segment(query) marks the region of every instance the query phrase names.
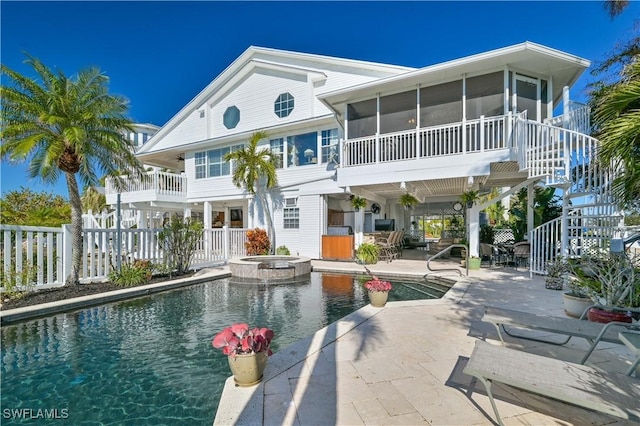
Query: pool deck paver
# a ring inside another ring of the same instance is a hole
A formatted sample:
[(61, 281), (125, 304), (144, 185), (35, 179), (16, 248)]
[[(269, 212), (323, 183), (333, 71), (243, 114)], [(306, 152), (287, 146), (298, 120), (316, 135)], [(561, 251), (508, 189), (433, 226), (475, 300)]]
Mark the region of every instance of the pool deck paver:
[[(251, 388), (236, 388), (230, 378), (227, 382), (214, 424), (315, 425), (489, 425), (494, 424), (494, 415), (483, 386), (461, 372), (478, 337), (499, 345), (494, 327), (480, 321), (483, 306), (487, 304), (563, 317), (562, 292), (545, 289), (542, 277), (529, 278), (528, 271), (493, 267), (471, 272), (469, 277), (458, 282), (443, 299), (405, 302), (390, 302), (383, 308), (365, 307), (318, 332), (278, 352), (270, 358), (263, 383)], [(636, 424), (496, 384), (494, 388), (495, 398), (505, 425), (606, 425)], [(507, 338), (508, 347), (577, 362), (587, 346), (585, 342), (575, 338), (567, 346), (554, 346), (521, 339)], [(610, 370), (624, 372), (634, 357), (623, 345), (600, 344), (588, 362)], [(395, 261), (368, 266), (373, 273), (420, 276), (425, 273), (425, 262), (401, 258)], [(363, 266), (346, 262), (313, 261), (314, 271), (362, 272)]]

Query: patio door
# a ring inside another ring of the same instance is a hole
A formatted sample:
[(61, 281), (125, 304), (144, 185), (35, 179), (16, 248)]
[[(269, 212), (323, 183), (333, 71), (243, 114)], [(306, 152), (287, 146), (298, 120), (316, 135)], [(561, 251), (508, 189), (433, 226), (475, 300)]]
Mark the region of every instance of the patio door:
[(540, 121), (541, 111), (540, 112), (541, 102), (541, 91), (540, 80), (535, 78), (529, 77), (523, 75), (515, 74), (513, 92), (515, 96), (515, 101), (514, 110), (517, 114), (527, 110), (527, 116), (529, 120)]

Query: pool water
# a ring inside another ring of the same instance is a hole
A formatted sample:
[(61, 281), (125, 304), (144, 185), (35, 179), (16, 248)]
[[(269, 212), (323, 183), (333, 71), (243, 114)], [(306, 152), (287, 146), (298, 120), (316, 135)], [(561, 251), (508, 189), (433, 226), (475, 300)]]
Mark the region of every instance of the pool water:
[[(276, 334), (271, 346), (275, 352), (368, 304), (366, 291), (355, 276), (313, 273), (305, 281), (284, 285), (240, 284), (224, 279), (145, 297), (48, 317), (5, 327), (1, 331), (1, 411), (3, 424), (34, 423), (33, 419), (19, 419), (8, 410), (30, 409), (26, 416), (50, 415), (67, 416), (69, 424), (194, 425), (212, 424), (225, 381), (230, 374), (226, 356), (211, 347), (211, 340), (216, 333), (234, 322), (247, 322), (251, 326), (270, 327)], [(448, 287), (416, 282), (393, 281), (394, 287), (389, 296), (389, 301), (440, 298)]]

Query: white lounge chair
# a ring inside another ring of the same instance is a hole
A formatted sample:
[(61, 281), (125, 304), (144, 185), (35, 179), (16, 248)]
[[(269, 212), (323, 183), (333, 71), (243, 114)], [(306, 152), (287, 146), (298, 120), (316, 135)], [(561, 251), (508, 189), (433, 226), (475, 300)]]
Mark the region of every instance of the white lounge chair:
[[(503, 345), (504, 341), (502, 331), (513, 337), (527, 339), (551, 344), (564, 345), (573, 337), (585, 338), (592, 344), (579, 363), (584, 364), (600, 341), (621, 344), (618, 333), (630, 328), (639, 330), (640, 324), (614, 322), (607, 324), (596, 323), (577, 319), (541, 315), (490, 306), (486, 306), (482, 321), (493, 324)], [(506, 327), (512, 327), (536, 330), (567, 336), (563, 341), (557, 341), (537, 338), (520, 334), (516, 334)]]
[(499, 425), (503, 423), (495, 403), (491, 388), (492, 383), (496, 382), (561, 401), (624, 419), (640, 421), (640, 380), (635, 378), (616, 373), (604, 371), (598, 368), (571, 363), (494, 345), (478, 340), (472, 354), (463, 372), (477, 378), (485, 387)]

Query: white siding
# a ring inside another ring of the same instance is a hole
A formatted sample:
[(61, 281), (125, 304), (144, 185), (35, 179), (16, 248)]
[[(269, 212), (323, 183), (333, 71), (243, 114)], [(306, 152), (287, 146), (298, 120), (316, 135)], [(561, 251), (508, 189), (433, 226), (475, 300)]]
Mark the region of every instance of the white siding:
[[(269, 70), (262, 70), (258, 69), (243, 80), (227, 94), (215, 104), (211, 110), (211, 122), (213, 131), (210, 137), (214, 138), (232, 134), (260, 129), (283, 123), (302, 120), (313, 117), (313, 93), (309, 82), (305, 76)], [(295, 104), (292, 114), (283, 118), (278, 117), (274, 112), (274, 103), (279, 95), (287, 92), (294, 96)], [(223, 114), (230, 106), (236, 106), (240, 111), (240, 121), (234, 129), (227, 129), (223, 124)]]
[(300, 217), (300, 225), (299, 229), (283, 229), (283, 202), (278, 202), (273, 210), (273, 214), (274, 226), (276, 234), (276, 247), (285, 246), (289, 249), (292, 255), (306, 256), (315, 259), (320, 258), (320, 245), (321, 237), (326, 227), (326, 208), (323, 196), (315, 195), (297, 195), (297, 191), (290, 191), (282, 194), (282, 201), (286, 198), (297, 197)]
[[(333, 193), (342, 191), (331, 177), (335, 175), (335, 170), (327, 169), (327, 164), (317, 164), (293, 167), (278, 170), (278, 188), (286, 187), (286, 191), (296, 190), (305, 185), (305, 193), (313, 192), (318, 193)], [(236, 187), (232, 184), (231, 176), (199, 179), (195, 179), (194, 152), (189, 152), (185, 157), (185, 173), (188, 179), (187, 196), (188, 201), (198, 201), (204, 198), (212, 200), (223, 198), (238, 198), (245, 195), (243, 190)]]
[[(256, 67), (237, 83), (222, 87), (210, 96), (204, 105), (213, 105), (192, 111), (183, 121), (161, 139), (156, 142), (149, 152), (185, 145), (198, 141), (262, 129), (278, 125), (327, 115), (333, 112), (316, 98), (323, 93), (375, 80), (376, 76), (368, 75), (370, 71), (351, 68), (342, 71), (334, 67), (329, 70), (320, 68), (318, 64), (307, 63), (308, 69), (314, 73), (306, 75), (304, 73), (281, 71)], [(295, 107), (288, 117), (280, 118), (274, 112), (274, 103), (278, 96), (286, 91), (295, 97)], [(240, 121), (234, 129), (227, 129), (223, 124), (223, 114), (229, 106), (236, 106), (240, 111)], [(311, 81), (309, 75), (316, 79), (321, 73), (327, 77), (315, 82)], [(205, 117), (200, 118), (201, 109), (206, 110)], [(278, 58), (283, 65), (289, 65), (282, 58)]]
[(154, 146), (152, 151), (164, 149), (186, 144), (191, 142), (205, 140), (207, 136), (206, 129), (206, 117), (200, 118), (200, 111), (193, 111), (179, 124), (169, 133)]
[(282, 196), (275, 202), (275, 206), (272, 206), (273, 217), (273, 221), (276, 237), (276, 243), (275, 241), (276, 248), (285, 245), (289, 250), (292, 256), (300, 254), (300, 247), (299, 242), (301, 229), (284, 229), (283, 208), (284, 198), (291, 198), (297, 196), (297, 191), (288, 191), (288, 192), (280, 194)]
[(323, 196), (315, 195), (298, 196), (298, 205), (300, 209), (300, 233), (299, 237), (300, 255), (309, 257), (313, 259), (320, 259), (320, 255), (321, 235), (324, 233), (326, 220), (326, 209)]

